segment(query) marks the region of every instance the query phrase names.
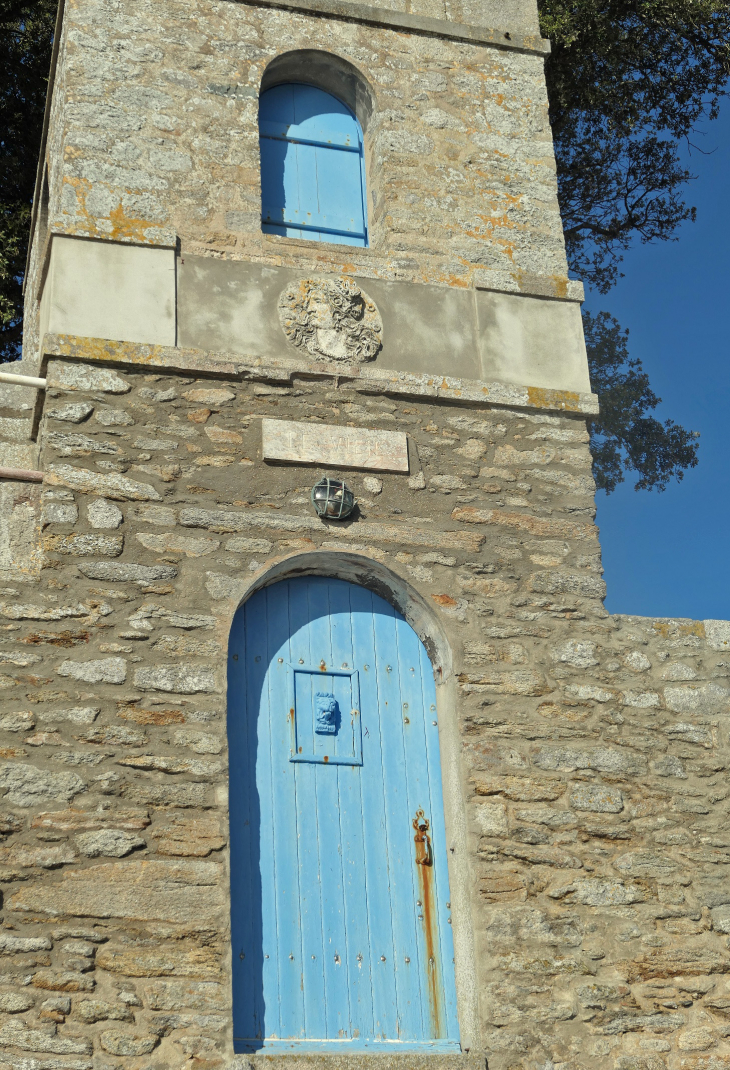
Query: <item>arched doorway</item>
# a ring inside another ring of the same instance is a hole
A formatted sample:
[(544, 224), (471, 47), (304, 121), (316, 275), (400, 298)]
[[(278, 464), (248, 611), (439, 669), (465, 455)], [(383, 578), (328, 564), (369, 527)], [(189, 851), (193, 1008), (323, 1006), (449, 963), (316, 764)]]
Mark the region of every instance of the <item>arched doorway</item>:
[(234, 1038), (235, 1050), (459, 1050), (437, 718), (432, 668), (423, 645), (402, 615), (374, 592), (341, 579), (313, 576), (284, 580), (255, 592), (234, 617), (229, 652), (230, 811)]

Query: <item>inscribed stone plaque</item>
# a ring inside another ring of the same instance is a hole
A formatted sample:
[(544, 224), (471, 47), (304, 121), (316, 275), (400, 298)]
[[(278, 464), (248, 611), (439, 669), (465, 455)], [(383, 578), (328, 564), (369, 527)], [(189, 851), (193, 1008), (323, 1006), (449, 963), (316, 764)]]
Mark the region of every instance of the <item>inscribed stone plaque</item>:
[(264, 460), (305, 464), (316, 464), (340, 468), (366, 469), (396, 472), (409, 472), (407, 438), (404, 432), (364, 429), (315, 423), (288, 421), (264, 418), (262, 422), (263, 456)]

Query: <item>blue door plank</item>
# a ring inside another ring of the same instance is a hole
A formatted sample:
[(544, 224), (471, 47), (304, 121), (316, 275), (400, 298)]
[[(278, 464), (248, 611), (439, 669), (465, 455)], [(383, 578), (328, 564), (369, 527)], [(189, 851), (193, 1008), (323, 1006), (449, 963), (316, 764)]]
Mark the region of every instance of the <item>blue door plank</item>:
[[(416, 865), (413, 821), (418, 810), (422, 809), (429, 820), (431, 805), (428, 780), (428, 769), (424, 733), (424, 715), (420, 676), (416, 677), (418, 639), (403, 618), (397, 618), (395, 629), (395, 662), (401, 697), (405, 775), (404, 786), (407, 797), (409, 870), (413, 880), (412, 906), (416, 935), (416, 970), (418, 977), (420, 1021), (413, 1020), (419, 1035), (424, 1035), (436, 1040), (440, 1034), (433, 1029), (428, 982), (429, 965), (423, 936), (426, 917), (424, 913), (425, 904), (423, 886), (424, 871), (430, 868)], [(426, 875), (432, 878), (432, 871)]]
[[(427, 728), (419, 661), (421, 645), (412, 629), (401, 619), (396, 627), (397, 659), (404, 707), (408, 712), (410, 724), (406, 733), (406, 761), (412, 848), (415, 856), (413, 820), (418, 810), (422, 810), (429, 825), (428, 833), (434, 850), (433, 812), (426, 741)], [(423, 1019), (421, 1027), (424, 1034), (432, 1039), (439, 1039), (445, 1036), (445, 1012), (443, 1001), (436, 881), (434, 866), (414, 865), (417, 931), (418, 941), (418, 961)], [(443, 851), (442, 840), (437, 846)]]
[(284, 209), (284, 220), (298, 225), (315, 227), (324, 225), (319, 201), (316, 172), (316, 146), (290, 143), (287, 158), (287, 165), (291, 157), (295, 162), (291, 171), (296, 170), (297, 195), (289, 194), (289, 186), (285, 182), (286, 203)]
[(314, 156), (314, 164), (316, 169), (319, 215), (315, 222), (328, 229), (359, 234), (364, 233), (363, 206), (360, 184), (360, 156), (352, 153), (320, 147), (307, 148)]
[[(351, 1037), (348, 990), (343, 978), (342, 961), (346, 940), (344, 920), (344, 897), (340, 824), (340, 802), (338, 790), (338, 765), (317, 764), (313, 766), (316, 789), (316, 812), (318, 835), (322, 914), (321, 919), (324, 984), (324, 1006), (327, 1040), (345, 1039)], [(336, 610), (331, 601), (332, 580), (318, 578), (308, 584), (311, 621), (310, 628), (312, 665), (323, 664), (329, 672), (339, 668), (344, 656), (338, 647), (334, 614)], [(322, 672), (322, 689), (326, 692), (335, 689), (334, 678)], [(334, 741), (327, 737), (318, 737), (328, 748)], [(315, 675), (311, 680), (312, 689), (319, 690), (318, 679)]]
[(266, 233), (277, 234), (283, 237), (287, 237), (359, 247), (366, 247), (368, 243), (365, 237), (351, 234), (341, 234), (334, 232), (319, 231), (309, 228), (286, 225), (273, 224), (262, 222), (262, 231)]
[(403, 714), (397, 656), (397, 633), (398, 619), (389, 606), (389, 616), (382, 610), (374, 613), (380, 699), (380, 712), (384, 742), (384, 788), (386, 804), (386, 833), (388, 838), (392, 881), (391, 906), (396, 944), (395, 952), (399, 1018), (399, 1036), (408, 1040), (423, 1036), (422, 1024), (420, 971), (413, 968), (417, 962), (416, 908), (414, 851), (411, 830), (412, 815), (406, 773)]
[[(261, 687), (260, 705), (268, 711), (271, 707), (271, 682), (270, 673), (272, 650), (271, 620), (269, 616), (266, 595), (263, 591), (255, 604), (250, 606), (247, 615), (247, 632), (251, 640), (253, 664), (250, 668), (252, 677), (256, 679), (262, 666), (264, 671)], [(273, 830), (277, 817), (274, 798), (273, 744), (271, 718), (267, 716), (258, 723), (256, 782), (260, 811), (261, 830)], [(278, 1032), (279, 1022), (275, 999), (280, 983), (276, 950), (278, 945), (277, 928), (278, 909), (273, 912), (262, 907), (262, 982), (266, 1030), (272, 1029), (272, 1012), (274, 1017), (273, 1028)], [(260, 872), (262, 904), (276, 902), (278, 884), (277, 879), (277, 859), (271, 836), (260, 837)]]
[[(301, 990), (301, 925), (299, 896), (295, 875), (299, 867), (298, 853), (299, 847), (296, 783), (290, 769), (289, 673), (291, 624), (288, 592), (285, 585), (281, 590), (268, 588), (261, 592), (266, 597), (269, 663), (267, 672), (268, 694), (267, 718), (270, 747), (272, 820), (269, 841), (274, 854), (275, 886), (273, 899), (263, 901), (275, 903), (276, 929), (272, 934), (273, 947), (263, 949), (271, 957), (263, 963), (277, 962), (278, 987), (270, 993), (272, 1027), (266, 1031), (285, 1037), (303, 1037), (303, 998)], [(256, 617), (253, 613), (252, 626), (257, 627)], [(266, 738), (262, 727), (259, 738)]]
[[(384, 1041), (398, 1038), (398, 1005), (393, 964), (395, 960), (395, 942), (391, 904), (393, 877), (390, 862), (390, 846), (386, 834), (385, 785), (383, 775), (383, 754), (384, 742), (381, 732), (380, 698), (373, 607), (377, 597), (365, 589), (352, 586), (351, 603), (353, 610), (353, 641), (360, 678), (360, 698), (362, 715), (363, 749), (362, 803), (363, 817), (363, 852), (368, 883), (367, 946), (361, 950), (365, 961), (370, 964), (371, 982), (373, 997), (373, 1037)], [(382, 955), (391, 967), (383, 970)]]
[[(276, 903), (276, 911), (263, 909), (262, 969), (266, 1030), (280, 1032), (279, 1009), (276, 1000), (281, 981), (279, 976), (277, 923), (281, 913), (278, 897), (279, 885), (277, 869), (278, 858), (274, 846), (277, 822), (281, 820), (281, 812), (275, 804), (275, 733), (271, 715), (263, 719), (259, 718), (256, 786), (259, 794), (262, 829), (272, 830), (272, 834), (260, 842), (260, 860), (262, 904)], [(262, 685), (261, 706), (270, 712), (272, 707), (271, 661), (278, 646), (274, 622), (270, 613), (266, 592), (261, 592), (260, 601), (247, 612), (247, 630), (255, 646), (264, 653), (254, 656), (254, 673), (258, 664), (264, 664), (265, 673)], [(261, 663), (256, 663), (255, 656), (261, 656)]]
[[(343, 884), (344, 939), (340, 971), (347, 987), (350, 1019), (348, 1036), (354, 1039), (373, 1034), (370, 958), (367, 949), (368, 892), (369, 875), (365, 866), (363, 838), (364, 813), (361, 787), (363, 774), (369, 772), (360, 765), (338, 766), (339, 819)], [(352, 708), (359, 710), (361, 703), (359, 681), (361, 673), (355, 665), (351, 585), (338, 580), (331, 580), (329, 587), (330, 609), (332, 625), (333, 665), (341, 671), (349, 670), (357, 673), (350, 688), (350, 708), (342, 707), (342, 732), (348, 722), (352, 723)], [(358, 711), (354, 731), (361, 738), (360, 715)]]
[[(349, 151), (359, 158), (360, 150), (360, 139), (353, 131), (351, 122), (347, 131), (341, 132), (326, 123), (321, 123), (316, 126), (306, 125), (299, 126), (295, 124), (265, 120), (259, 117), (259, 134), (261, 138), (293, 141), (301, 144), (320, 145), (327, 148), (334, 147), (341, 151)], [(328, 116), (323, 116), (322, 119), (326, 120)]]
[[(295, 84), (286, 84), (264, 92), (260, 98), (259, 113), (259, 131), (261, 137), (280, 138), (336, 146), (358, 153), (362, 145), (362, 133), (359, 123), (346, 106), (329, 94), (311, 87)], [(308, 106), (302, 107), (304, 96), (309, 98)]]
[(260, 953), (261, 896), (259, 886), (257, 796), (249, 787), (255, 780), (255, 762), (256, 758), (255, 729), (259, 700), (256, 694), (252, 706), (254, 717), (248, 718), (246, 662), (247, 652), (244, 615), (237, 615), (232, 628), (229, 646), (229, 708), (228, 729), (229, 751), (238, 761), (231, 763), (229, 796), (230, 800), (230, 844), (232, 897), (231, 925), (233, 986), (235, 994), (233, 1009), (235, 1038), (254, 1038), (263, 1030), (263, 1004), (260, 993), (255, 990), (257, 967), (253, 957)]
[(284, 83), (262, 93), (259, 102), (259, 117), (266, 121), (290, 123), (294, 121), (294, 92), (297, 85), (293, 83)]
[(292, 98), (294, 110), (293, 121), (299, 128), (314, 129), (320, 124), (344, 133), (351, 133), (361, 124), (351, 121), (355, 118), (349, 108), (330, 93), (326, 93), (314, 86), (306, 86), (299, 82), (289, 82), (293, 89)]
[(371, 974), (372, 965), (368, 942), (369, 895), (370, 876), (365, 871), (365, 853), (363, 831), (364, 808), (361, 787), (362, 783), (361, 766), (341, 766), (338, 771), (341, 805), (341, 837), (343, 856), (344, 905), (346, 939), (343, 961), (349, 996), (352, 1038), (373, 1037), (373, 998)]
[[(321, 828), (328, 827), (329, 834), (320, 838), (323, 879), (323, 930), (327, 935), (329, 950), (325, 959), (328, 1033), (329, 1039), (349, 1039), (354, 1035), (349, 987), (346, 982), (346, 954), (347, 934), (345, 908), (345, 862), (342, 841), (342, 809), (346, 801), (340, 794), (340, 773), (348, 771), (351, 767), (321, 766), (318, 772)], [(325, 659), (331, 672), (350, 671), (351, 645), (349, 641), (349, 600), (342, 601), (343, 589), (340, 581), (330, 579), (326, 581), (327, 590), (329, 657)], [(326, 750), (337, 750), (338, 738), (343, 752), (352, 751), (352, 734), (349, 729), (352, 685), (352, 677), (331, 675), (329, 687), (338, 696), (341, 722), (336, 738), (320, 737)], [(341, 670), (344, 662), (348, 670)]]
[[(253, 736), (255, 760), (252, 792), (249, 788), (252, 813), (256, 807), (259, 824), (266, 826), (271, 819), (269, 748), (267, 739), (262, 740), (256, 727), (257, 709), (263, 704), (268, 705), (266, 672), (268, 665), (267, 636), (265, 626), (254, 631), (250, 626), (250, 618), (246, 617), (246, 667), (243, 682), (246, 689), (246, 706), (250, 714), (248, 740)], [(260, 947), (254, 949), (258, 959), (258, 971), (260, 979), (260, 990), (257, 994), (257, 1002), (261, 1005), (256, 1014), (257, 1022), (253, 1031), (246, 1031), (241, 1039), (254, 1041), (263, 1031), (262, 1027), (270, 992), (276, 988), (279, 979), (271, 977), (271, 965), (263, 961), (264, 947), (271, 946), (273, 921), (259, 905), (258, 909), (261, 915)], [(275, 879), (273, 867), (273, 855), (267, 853), (259, 835), (249, 874), (250, 880), (259, 883), (259, 903), (263, 903), (267, 894), (273, 895)], [(256, 966), (252, 972), (249, 967), (250, 953), (246, 951), (246, 957), (241, 964), (248, 981), (254, 981)], [(245, 762), (247, 751), (241, 748), (236, 751)], [(266, 608), (265, 603), (259, 607), (265, 621)], [(232, 874), (238, 867), (239, 859), (232, 866)]]
[(364, 154), (361, 150), (359, 161), (360, 165), (360, 206), (361, 216), (363, 223), (363, 233), (367, 238), (367, 221), (368, 217), (367, 202), (367, 186), (366, 167)]
[(431, 804), (430, 819), (433, 832), (432, 836), (436, 898), (436, 916), (438, 920), (438, 934), (440, 950), (440, 975), (437, 986), (442, 993), (443, 1023), (442, 1035), (454, 1039), (458, 1037), (458, 1025), (454, 971), (454, 955), (453, 932), (450, 922), (451, 916), (448, 865), (448, 847), (445, 827), (437, 710), (433, 668), (423, 646), (419, 642), (417, 669), (420, 675), (424, 714), (425, 738), (429, 771), (429, 784)]
[(261, 138), (260, 145), (261, 177), (262, 187), (262, 220), (274, 223), (281, 223), (284, 219), (286, 203), (290, 209), (297, 207), (298, 189), (293, 146), (287, 142)]
[(359, 188), (360, 156), (316, 146), (262, 139), (262, 187), (265, 191), (265, 198), (262, 202), (262, 217), (265, 222), (287, 224), (363, 236), (364, 232), (361, 192)]
[[(268, 694), (267, 673), (269, 658), (266, 623), (266, 605), (264, 599), (259, 607), (263, 618), (263, 627), (252, 627), (252, 616), (246, 615), (246, 645), (247, 649), (246, 684), (247, 706), (257, 742), (254, 783), (260, 827), (268, 827), (271, 821), (271, 778), (269, 757), (268, 724), (257, 723), (257, 707), (268, 706)], [(273, 856), (259, 835), (257, 869), (251, 876), (260, 884), (261, 946), (256, 949), (260, 974), (260, 991), (256, 994), (261, 1006), (257, 1018), (266, 1022), (272, 993), (277, 979), (271, 977), (271, 964), (263, 960), (264, 950), (275, 938), (275, 921), (262, 906), (274, 893), (275, 877)], [(263, 1032), (260, 1023), (252, 1037), (256, 1037)]]
[[(316, 765), (290, 763), (289, 769), (296, 781), (299, 848), (299, 890), (302, 950), (301, 982), (304, 1002), (304, 1028), (306, 1037), (326, 1038), (326, 1025), (320, 865), (318, 838), (319, 834), (316, 789)], [(315, 653), (311, 629), (311, 610), (308, 587), (288, 580), (290, 604), (290, 622), (292, 631), (291, 664), (312, 665)]]

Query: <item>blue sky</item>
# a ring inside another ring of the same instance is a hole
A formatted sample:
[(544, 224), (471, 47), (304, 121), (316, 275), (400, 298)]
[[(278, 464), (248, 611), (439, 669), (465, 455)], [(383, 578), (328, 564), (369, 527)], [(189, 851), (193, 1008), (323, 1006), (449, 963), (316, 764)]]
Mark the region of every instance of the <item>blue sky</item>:
[(669, 418), (701, 434), (698, 466), (679, 483), (673, 482), (664, 493), (634, 491), (629, 480), (609, 496), (601, 492), (596, 500), (608, 594), (606, 605), (610, 612), (658, 616), (730, 619), (730, 438), (728, 434), (730, 367), (730, 102), (716, 122), (704, 124), (704, 135), (694, 138), (710, 156), (693, 151), (688, 161), (697, 180), (688, 186), (687, 203), (697, 206), (697, 222), (683, 225), (677, 243), (637, 246), (626, 255), (623, 266), (624, 278), (605, 296), (588, 292), (586, 307), (594, 312), (605, 308), (630, 330), (629, 351), (642, 360), (656, 394), (664, 400), (655, 413), (662, 420)]

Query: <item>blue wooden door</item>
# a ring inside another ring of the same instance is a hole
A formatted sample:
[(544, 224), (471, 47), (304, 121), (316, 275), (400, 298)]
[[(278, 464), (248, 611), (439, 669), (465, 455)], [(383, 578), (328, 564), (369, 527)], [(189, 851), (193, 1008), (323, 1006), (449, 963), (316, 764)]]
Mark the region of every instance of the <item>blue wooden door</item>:
[(335, 97), (312, 86), (289, 82), (265, 91), (260, 97), (259, 118), (262, 200), (262, 229), (266, 232), (313, 240), (367, 246), (364, 167), (362, 131), (356, 117)]
[(438, 733), (432, 668), (423, 646), (404, 618), (377, 594), (339, 579), (312, 577), (283, 581), (257, 592), (237, 613), (231, 633), (229, 659), (230, 816), (234, 1032), (235, 1050), (459, 1050)]

